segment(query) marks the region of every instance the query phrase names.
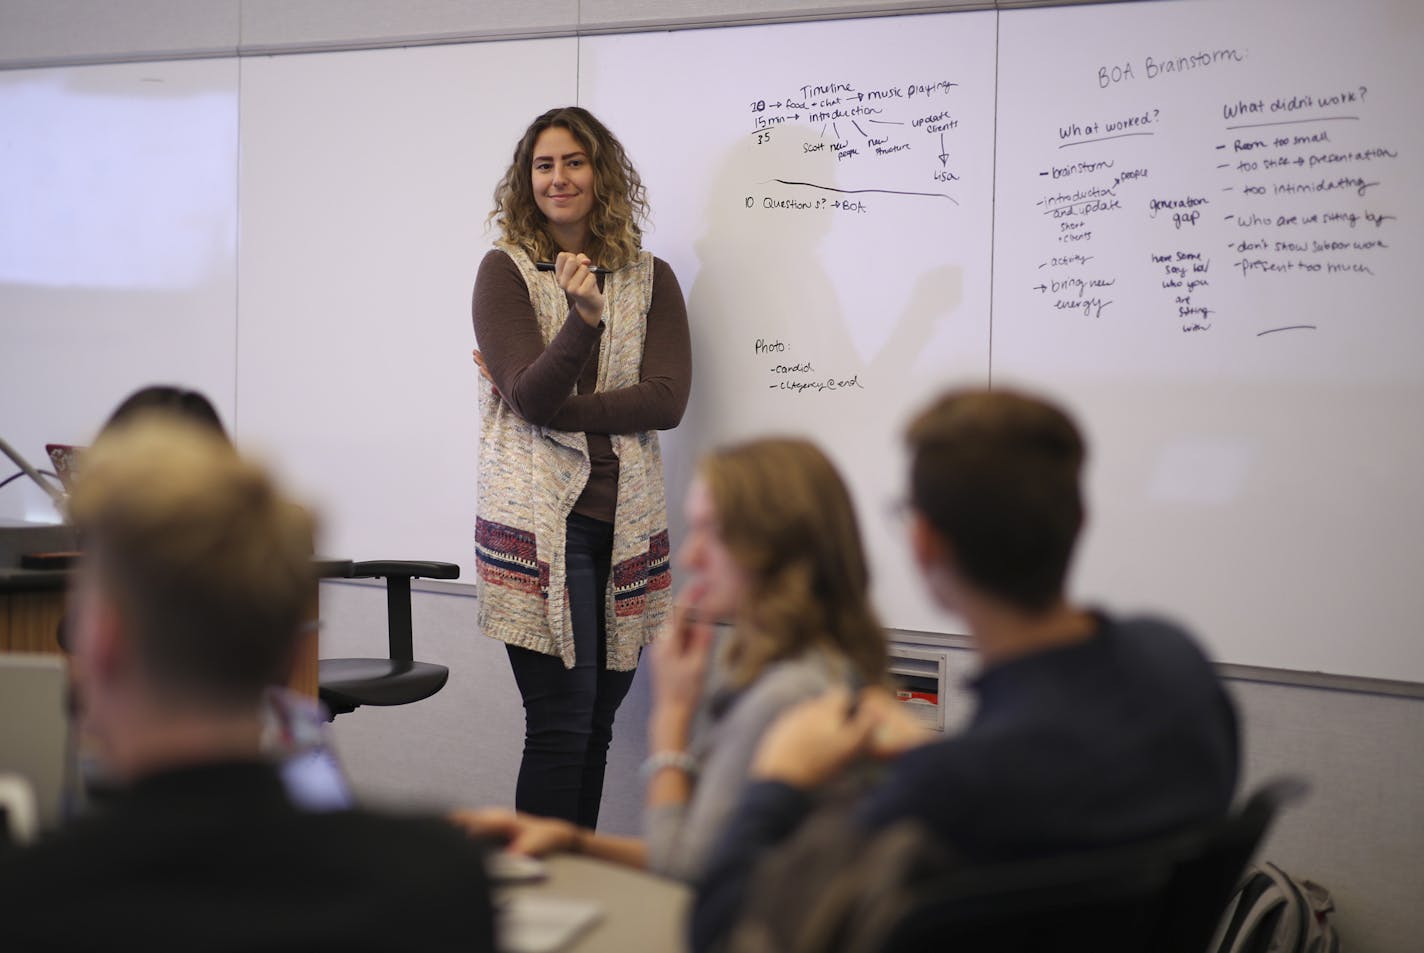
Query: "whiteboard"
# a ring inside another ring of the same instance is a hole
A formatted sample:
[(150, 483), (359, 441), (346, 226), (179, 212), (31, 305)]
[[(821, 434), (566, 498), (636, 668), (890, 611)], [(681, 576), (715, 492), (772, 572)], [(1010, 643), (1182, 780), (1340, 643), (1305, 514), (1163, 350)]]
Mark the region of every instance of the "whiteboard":
[[(1424, 190), (1404, 175), (1420, 168), (1423, 8), (1409, 1), (1168, 0), (1164, 2), (951, 14), (385, 50), (0, 72), (0, 434), (34, 457), (46, 441), (84, 442), (125, 392), (166, 380), (209, 392), (243, 444), (261, 451), (325, 516), (324, 550), (351, 558), (436, 558), (472, 568), (477, 423), (469, 299), (492, 189), (527, 121), (550, 105), (581, 101), (619, 133), (648, 184), (655, 218), (646, 244), (675, 268), (689, 300), (696, 377), (686, 422), (664, 440), (674, 515), (696, 454), (722, 442), (773, 432), (801, 432), (825, 445), (850, 480), (873, 559), (877, 602), (888, 624), (909, 631), (962, 631), (925, 601), (889, 504), (904, 492), (900, 432), (910, 411), (948, 385), (1022, 385), (1057, 396), (1084, 422), (1090, 441), (1090, 519), (1073, 593), (1117, 608), (1161, 610), (1192, 625), (1219, 661), (1424, 682), (1424, 650), (1417, 647), (1424, 515), (1412, 488), (1424, 466), (1424, 323), (1414, 319), (1411, 281), (1424, 247)], [(52, 515), (44, 498), (16, 483), (0, 493), (0, 517)], [(1322, 191), (1305, 186), (1354, 177), (1361, 183)]]
[(241, 265), (239, 288), (242, 323), (238, 347), (238, 430), (243, 442), (263, 450), (324, 518), (324, 551), (356, 559), (429, 558), (456, 563), (471, 580), (476, 480), (477, 412), (470, 301), (475, 271), (491, 240), (483, 228), (495, 185), (529, 121), (549, 106), (573, 101), (576, 94), (576, 41), (556, 39), (249, 59), (242, 60)]
[(694, 391), (682, 427), (665, 441), (675, 502), (697, 454), (726, 442), (767, 434), (808, 435), (828, 451), (850, 483), (873, 562), (875, 600), (887, 624), (907, 630), (941, 630), (947, 622), (924, 596), (891, 506), (902, 492), (901, 429), (910, 410), (950, 382), (982, 386), (988, 382), (995, 15), (976, 13), (585, 38), (581, 43), (580, 98), (624, 141), (649, 190), (654, 226), (644, 244), (673, 265), (687, 295), (694, 359)]
[[(196, 388), (210, 396), (225, 420), (232, 420), (235, 380), (238, 108), (237, 65), (232, 59), (0, 71), (0, 434), (35, 466), (46, 470), (45, 443), (87, 444), (121, 399), (139, 387), (161, 382)], [(26, 480), (0, 489), (0, 518), (39, 521), (59, 520), (47, 496)]]
[(1115, 606), (1155, 608), (1190, 623), (1220, 661), (1424, 681), (1418, 622), (1424, 615), (1424, 510), (1417, 493), (1424, 462), (1424, 333), (1414, 289), (1424, 248), (1424, 195), (1417, 178), (1424, 147), (1419, 44), (1424, 37), (1424, 9), (1410, 0), (1386, 0), (1344, 8), (1331, 2), (1247, 3), (1197, 1), (1004, 13), (1001, 17), (994, 297), (994, 381), (1044, 389), (1070, 404), (1090, 433), (1092, 514), (1076, 581), (1080, 595)]

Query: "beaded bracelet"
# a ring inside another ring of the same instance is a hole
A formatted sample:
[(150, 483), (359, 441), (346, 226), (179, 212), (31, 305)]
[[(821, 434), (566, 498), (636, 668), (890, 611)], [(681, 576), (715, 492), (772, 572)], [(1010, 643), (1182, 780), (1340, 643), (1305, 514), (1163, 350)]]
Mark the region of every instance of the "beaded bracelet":
[(698, 761), (686, 751), (666, 750), (651, 754), (643, 763), (640, 769), (640, 775), (645, 783), (651, 780), (664, 769), (677, 769), (691, 778), (698, 774)]

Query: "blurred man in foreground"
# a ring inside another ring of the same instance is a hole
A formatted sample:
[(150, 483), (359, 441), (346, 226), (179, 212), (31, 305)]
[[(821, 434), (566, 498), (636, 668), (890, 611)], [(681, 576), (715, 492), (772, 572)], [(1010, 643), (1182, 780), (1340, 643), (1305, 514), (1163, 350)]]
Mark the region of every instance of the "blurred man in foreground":
[(357, 811), (306, 814), (291, 803), (276, 766), (261, 756), (262, 692), (288, 670), (314, 589), (312, 523), (306, 512), (283, 497), (263, 470), (244, 460), (221, 437), (169, 414), (154, 411), (108, 431), (89, 451), (69, 504), (86, 553), (74, 590), (73, 664), (83, 726), (105, 771), (123, 790), (104, 810), (0, 862), (0, 937), (5, 950), (191, 947), (206, 950), (493, 950), (489, 892), (479, 847), (438, 820), (384, 817)]

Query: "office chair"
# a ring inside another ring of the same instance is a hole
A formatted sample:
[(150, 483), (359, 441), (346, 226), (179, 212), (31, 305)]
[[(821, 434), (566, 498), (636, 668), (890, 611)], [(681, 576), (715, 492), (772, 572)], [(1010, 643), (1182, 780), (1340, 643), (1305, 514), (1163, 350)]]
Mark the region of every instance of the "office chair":
[(1290, 777), (1263, 784), (1239, 810), (1222, 821), (1147, 843), (1023, 862), (977, 867), (943, 877), (919, 887), (882, 948), (887, 951), (946, 950), (967, 953), (1204, 953), (1243, 871), (1280, 809), (1305, 794), (1306, 784)]
[(349, 578), (386, 578), (389, 658), (361, 658), (319, 659), (319, 697), (332, 719), (362, 705), (391, 706), (412, 703), (432, 696), (446, 684), (449, 672), (446, 666), (414, 660), (411, 609), (411, 578), (454, 579), (459, 578), (459, 566), (444, 562), (387, 560), (352, 562)]

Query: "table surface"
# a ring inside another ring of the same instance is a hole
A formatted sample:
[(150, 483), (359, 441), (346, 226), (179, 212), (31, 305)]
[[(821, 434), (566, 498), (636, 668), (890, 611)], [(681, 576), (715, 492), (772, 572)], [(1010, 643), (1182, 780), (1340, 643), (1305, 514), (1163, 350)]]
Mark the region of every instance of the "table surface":
[(609, 862), (574, 855), (557, 855), (547, 859), (548, 878), (538, 883), (500, 888), (512, 892), (536, 892), (549, 897), (596, 901), (602, 908), (601, 919), (564, 950), (568, 953), (629, 953), (633, 951), (652, 953), (681, 953), (686, 950), (686, 923), (691, 901), (691, 890), (684, 884)]

